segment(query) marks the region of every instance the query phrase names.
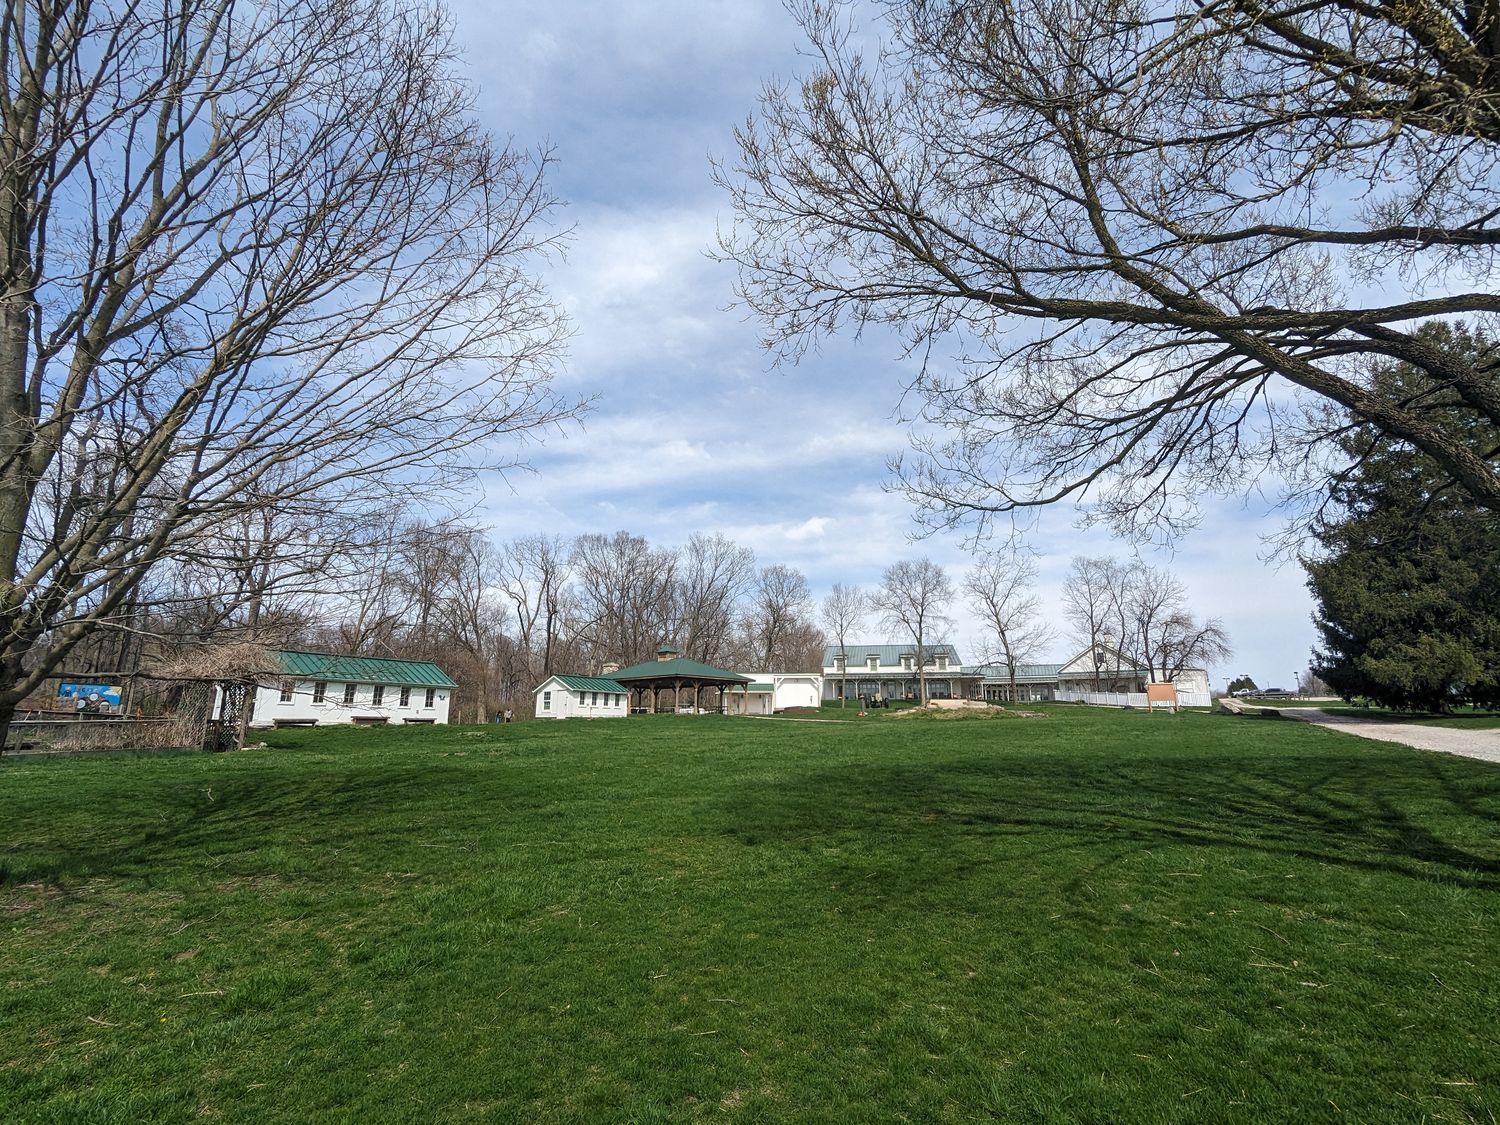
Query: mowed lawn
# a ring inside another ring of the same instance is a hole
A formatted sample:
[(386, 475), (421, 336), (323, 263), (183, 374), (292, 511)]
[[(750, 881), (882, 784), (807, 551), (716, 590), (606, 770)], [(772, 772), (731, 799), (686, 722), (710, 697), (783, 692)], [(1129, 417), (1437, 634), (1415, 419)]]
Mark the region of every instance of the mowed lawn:
[(234, 754), (0, 762), (0, 1122), (622, 1121), (1491, 1122), (1500, 1114), (1500, 767), (1341, 736), (1303, 723), (1057, 708), (1041, 719), (937, 722), (880, 716), (845, 724), (670, 716), (498, 727), (280, 732), (270, 748)]

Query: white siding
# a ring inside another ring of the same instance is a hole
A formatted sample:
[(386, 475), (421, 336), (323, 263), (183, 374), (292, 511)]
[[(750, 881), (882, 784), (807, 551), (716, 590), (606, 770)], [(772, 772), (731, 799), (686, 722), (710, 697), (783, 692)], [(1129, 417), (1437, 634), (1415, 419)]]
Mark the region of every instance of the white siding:
[(629, 716), (628, 693), (584, 690), (573, 689), (554, 676), (535, 689), (535, 714), (538, 719), (595, 718), (623, 718)]
[(451, 689), (443, 687), (433, 688), (433, 706), (426, 706), (427, 687), (409, 686), (410, 696), (407, 707), (400, 706), (402, 685), (384, 684), (383, 701), (378, 707), (373, 701), (375, 684), (355, 683), (355, 700), (352, 706), (345, 706), (343, 700), (346, 682), (328, 680), (324, 701), (314, 703), (315, 681), (292, 680), (292, 700), (283, 702), (281, 682), (261, 683), (256, 689), (252, 723), (264, 728), (278, 723), (315, 723), (319, 725), (351, 724), (357, 720), (362, 722), (399, 724), (428, 722), (448, 724)]
[(824, 682), (821, 676), (809, 673), (741, 673), (755, 683), (772, 687), (771, 691), (746, 693), (734, 688), (727, 689), (725, 698), (727, 711), (736, 714), (766, 714), (791, 708), (815, 708), (819, 706)]

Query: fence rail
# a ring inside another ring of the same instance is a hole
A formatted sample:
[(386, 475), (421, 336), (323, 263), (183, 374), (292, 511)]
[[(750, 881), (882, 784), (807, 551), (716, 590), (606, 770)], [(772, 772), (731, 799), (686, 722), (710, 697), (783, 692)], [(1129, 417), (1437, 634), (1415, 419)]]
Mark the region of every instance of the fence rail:
[[(143, 675), (51, 678), (33, 693), (11, 722), (1, 754), (45, 754), (126, 750), (203, 749), (214, 730), (217, 711), (214, 682), (195, 679), (164, 679)], [(84, 683), (99, 690), (84, 697), (73, 684)]]
[[(1148, 706), (1146, 693), (1125, 693), (1083, 692), (1059, 690), (1056, 694), (1056, 700), (1064, 702), (1078, 702), (1106, 706), (1144, 708)], [(1212, 707), (1212, 700), (1209, 693), (1187, 691), (1179, 689), (1177, 693), (1178, 705), (1184, 707)]]
[(89, 752), (131, 749), (201, 748), (204, 738), (202, 721), (173, 718), (148, 719), (93, 718), (89, 719), (19, 719), (12, 722), (3, 752), (7, 754)]

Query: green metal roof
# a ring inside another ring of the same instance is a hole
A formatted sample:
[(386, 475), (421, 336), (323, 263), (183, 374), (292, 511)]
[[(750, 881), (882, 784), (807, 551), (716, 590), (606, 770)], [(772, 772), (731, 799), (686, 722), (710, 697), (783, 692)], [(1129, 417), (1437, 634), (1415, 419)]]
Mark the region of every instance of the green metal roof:
[(454, 688), (459, 686), (433, 662), (343, 655), (293, 650), (274, 650), (273, 654), (287, 675), (318, 681)]
[(577, 691), (601, 691), (615, 693), (626, 693), (627, 689), (621, 684), (612, 678), (605, 678), (558, 674), (554, 677), (571, 689)]
[(667, 661), (652, 661), (634, 665), (610, 674), (613, 679), (622, 683), (661, 680), (703, 681), (734, 684), (749, 683), (749, 678), (736, 673), (717, 668), (686, 658), (678, 658)]
[[(1017, 682), (1055, 682), (1063, 665), (1057, 664), (1034, 665), (1020, 664), (1017, 668)], [(1010, 677), (1008, 668), (1003, 664), (987, 664), (969, 668), (969, 674), (981, 676), (985, 681), (1009, 682)]]
[(774, 693), (775, 684), (760, 682), (752, 682), (745, 686), (745, 690), (751, 693)]
[[(912, 643), (893, 645), (880, 645), (849, 644), (842, 649), (835, 645), (827, 646), (823, 654), (823, 668), (833, 668), (837, 655), (846, 654), (850, 672), (854, 671), (856, 665), (865, 666), (869, 656), (876, 655), (880, 666), (899, 669), (902, 655), (915, 656), (916, 645)], [(923, 646), (925, 658), (930, 662), (934, 662), (938, 656), (946, 656), (953, 665), (962, 665), (956, 649), (951, 644), (931, 643)]]

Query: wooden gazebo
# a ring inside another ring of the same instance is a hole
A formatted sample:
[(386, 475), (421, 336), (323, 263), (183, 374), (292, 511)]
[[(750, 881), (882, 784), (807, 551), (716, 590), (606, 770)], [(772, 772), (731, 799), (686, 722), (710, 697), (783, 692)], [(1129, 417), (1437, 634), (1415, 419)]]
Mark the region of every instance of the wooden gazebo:
[(682, 688), (692, 687), (694, 710), (701, 710), (701, 693), (704, 688), (716, 688), (718, 693), (718, 710), (724, 710), (724, 691), (738, 687), (745, 690), (752, 681), (747, 677), (679, 656), (675, 649), (664, 645), (657, 653), (656, 660), (610, 672), (608, 677), (626, 687), (631, 692), (633, 709), (638, 706), (653, 713), (657, 711), (660, 692), (668, 688), (673, 691), (673, 712), (680, 706)]

